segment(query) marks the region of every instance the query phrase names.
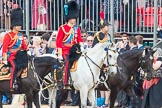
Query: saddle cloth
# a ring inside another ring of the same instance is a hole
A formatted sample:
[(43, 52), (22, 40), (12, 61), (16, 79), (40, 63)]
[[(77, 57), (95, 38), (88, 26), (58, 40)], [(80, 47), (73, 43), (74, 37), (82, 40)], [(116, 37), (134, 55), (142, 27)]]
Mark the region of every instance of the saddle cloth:
[(70, 70), (70, 72), (73, 72), (77, 70), (78, 60), (74, 61), (74, 62)]
[[(10, 80), (11, 78), (10, 68), (9, 67), (5, 67), (4, 64), (0, 64), (0, 70), (1, 68), (0, 73), (0, 81), (5, 80)], [(21, 78), (26, 78), (27, 76), (27, 68), (25, 68), (22, 73), (21, 76)]]

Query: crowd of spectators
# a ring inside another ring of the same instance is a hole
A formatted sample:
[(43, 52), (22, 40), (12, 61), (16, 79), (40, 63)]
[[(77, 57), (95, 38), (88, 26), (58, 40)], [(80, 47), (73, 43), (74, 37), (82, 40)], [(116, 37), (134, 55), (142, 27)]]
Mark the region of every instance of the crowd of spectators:
[[(61, 11), (63, 11), (61, 7), (64, 7), (62, 6), (65, 2), (66, 1), (54, 0), (30, 0), (29, 3), (29, 16), (25, 15), (26, 8), (25, 1), (21, 0), (0, 0), (0, 25), (1, 29), (10, 29), (10, 13), (12, 9), (20, 7), (24, 10), (24, 23), (23, 30), (25, 27), (26, 17), (29, 17), (30, 29), (33, 30), (57, 30), (60, 25), (64, 23), (63, 14)], [(141, 8), (145, 8), (149, 6), (154, 6), (154, 1), (152, 0), (115, 0), (114, 3), (114, 30), (116, 34), (119, 30), (119, 28), (122, 24), (122, 29), (123, 29), (128, 32), (129, 31), (135, 31), (136, 26), (138, 21), (136, 21), (138, 18), (137, 11), (138, 7)], [(96, 29), (98, 25), (98, 23), (100, 19), (99, 15), (101, 11), (104, 11), (105, 15), (105, 19), (109, 21), (111, 20), (110, 7), (110, 0), (102, 0), (98, 1), (94, 0), (76, 0), (81, 6), (81, 13), (79, 18), (79, 22), (82, 26), (83, 29), (86, 29), (91, 31)], [(158, 3), (160, 7), (161, 5), (162, 1), (158, 0)], [(97, 8), (93, 7), (98, 7), (98, 10)]]

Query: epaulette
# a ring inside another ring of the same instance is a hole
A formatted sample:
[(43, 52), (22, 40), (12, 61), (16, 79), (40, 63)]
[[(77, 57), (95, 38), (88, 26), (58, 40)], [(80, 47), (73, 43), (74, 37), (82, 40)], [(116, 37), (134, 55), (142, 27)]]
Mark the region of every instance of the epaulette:
[(99, 33), (102, 31), (98, 31), (100, 32), (95, 33), (94, 38), (96, 37), (99, 42), (99, 43), (103, 43), (107, 41), (109, 39), (107, 38), (103, 38), (102, 41), (99, 37)]
[(62, 27), (62, 29), (65, 34), (65, 35), (69, 35), (74, 32), (73, 28), (71, 26), (71, 30), (70, 28), (69, 32), (66, 32), (64, 28), (64, 25), (66, 24), (60, 26), (61, 29)]
[(102, 31), (100, 31), (94, 34), (94, 38), (98, 36), (100, 35), (98, 34)]

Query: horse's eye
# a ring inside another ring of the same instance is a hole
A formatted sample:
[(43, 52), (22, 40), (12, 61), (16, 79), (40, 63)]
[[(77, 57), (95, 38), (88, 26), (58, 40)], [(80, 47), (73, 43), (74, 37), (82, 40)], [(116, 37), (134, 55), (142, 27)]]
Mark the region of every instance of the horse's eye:
[(113, 55), (109, 55), (110, 59), (112, 56)]

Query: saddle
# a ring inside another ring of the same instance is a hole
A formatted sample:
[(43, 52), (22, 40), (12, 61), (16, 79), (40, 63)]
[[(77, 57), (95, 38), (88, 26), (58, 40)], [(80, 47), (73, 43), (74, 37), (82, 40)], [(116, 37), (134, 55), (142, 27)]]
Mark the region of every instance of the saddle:
[[(10, 66), (4, 64), (0, 64), (0, 81), (5, 80), (10, 80), (11, 78), (11, 70), (12, 70)], [(20, 77), (21, 75), (21, 78), (26, 78), (27, 76), (27, 67), (24, 69), (20, 69), (17, 73), (16, 77)]]

